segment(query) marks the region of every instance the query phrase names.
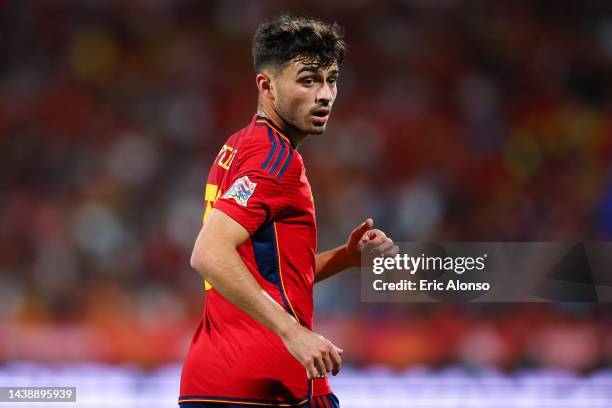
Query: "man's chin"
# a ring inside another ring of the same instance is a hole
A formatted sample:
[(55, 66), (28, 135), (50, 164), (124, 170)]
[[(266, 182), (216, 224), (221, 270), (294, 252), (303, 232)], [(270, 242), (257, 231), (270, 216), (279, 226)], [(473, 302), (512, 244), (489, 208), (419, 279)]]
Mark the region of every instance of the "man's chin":
[(311, 128), (307, 133), (312, 135), (316, 135), (324, 133), (325, 129), (326, 129), (326, 125), (321, 125), (323, 126), (311, 126)]
[(327, 122), (321, 124), (315, 123), (310, 123), (308, 127), (307, 128), (306, 133), (311, 135), (322, 134), (326, 129)]

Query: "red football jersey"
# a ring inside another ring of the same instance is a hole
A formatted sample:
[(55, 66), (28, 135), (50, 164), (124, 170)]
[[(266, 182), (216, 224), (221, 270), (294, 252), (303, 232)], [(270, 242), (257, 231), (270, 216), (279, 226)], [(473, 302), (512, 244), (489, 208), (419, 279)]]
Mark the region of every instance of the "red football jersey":
[[(265, 118), (255, 115), (249, 125), (229, 138), (216, 158), (208, 176), (205, 197), (206, 203), (205, 220), (212, 207), (222, 211), (240, 224), (249, 232), (251, 237), (237, 249), (242, 259), (261, 287), (305, 327), (312, 329), (313, 315), (313, 292), (316, 246), (316, 225), (313, 199), (301, 156), (292, 146), (288, 138)], [(187, 358), (183, 367), (179, 402), (222, 402), (270, 406), (304, 406), (311, 397), (332, 393), (326, 378), (308, 381), (305, 368), (290, 354), (279, 337), (221, 296), (215, 289), (207, 285), (203, 317), (192, 340)]]

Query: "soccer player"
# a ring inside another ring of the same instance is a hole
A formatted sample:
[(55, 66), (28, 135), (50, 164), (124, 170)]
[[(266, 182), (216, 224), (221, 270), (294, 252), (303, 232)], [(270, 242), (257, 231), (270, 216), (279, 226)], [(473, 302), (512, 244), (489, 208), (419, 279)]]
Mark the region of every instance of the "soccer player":
[(379, 254), (394, 255), (398, 248), (380, 230), (372, 229), (373, 221), (368, 219), (352, 231), (345, 245), (317, 254), (314, 205), (302, 158), (297, 149), (307, 135), (317, 135), (324, 132), (337, 92), (337, 79), (346, 48), (340, 26), (312, 19), (283, 16), (261, 25), (256, 32), (252, 48), (258, 93), (257, 113), (246, 127), (229, 137), (214, 161), (208, 177), (205, 193), (206, 207), (203, 226), (196, 240), (190, 263), (205, 279), (206, 293), (203, 317), (192, 340), (182, 373), (179, 403), (182, 407), (338, 407), (339, 403), (329, 386), (326, 373), (337, 374), (340, 369), (342, 350), (312, 330), (313, 318), (313, 285), (347, 268), (360, 265), (361, 252), (367, 250)]

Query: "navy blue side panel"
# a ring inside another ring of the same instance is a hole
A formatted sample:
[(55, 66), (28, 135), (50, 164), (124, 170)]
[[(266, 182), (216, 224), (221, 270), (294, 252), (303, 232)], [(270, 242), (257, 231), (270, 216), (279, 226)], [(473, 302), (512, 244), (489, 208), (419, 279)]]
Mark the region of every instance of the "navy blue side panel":
[(280, 276), (278, 266), (274, 228), (273, 222), (268, 224), (264, 225), (254, 233), (251, 239), (252, 241), (256, 262), (259, 272), (264, 279), (276, 285), (280, 285)]
[(263, 226), (254, 233), (251, 239), (253, 246), (256, 264), (260, 274), (263, 278), (277, 287), (281, 296), (284, 306), (288, 313), (294, 317), (299, 321), (298, 317), (294, 315), (291, 306), (283, 289), (280, 275), (280, 271), (275, 232), (274, 227), (274, 222)]

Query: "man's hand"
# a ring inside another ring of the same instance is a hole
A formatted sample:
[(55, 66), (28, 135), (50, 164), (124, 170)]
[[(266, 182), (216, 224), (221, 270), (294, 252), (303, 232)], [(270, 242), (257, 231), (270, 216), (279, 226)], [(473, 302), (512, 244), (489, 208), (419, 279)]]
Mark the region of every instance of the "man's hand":
[(321, 335), (315, 333), (300, 325), (296, 325), (295, 328), (286, 334), (280, 336), (289, 351), (306, 369), (307, 373), (309, 379), (320, 376), (324, 376), (326, 372), (331, 372), (334, 376), (340, 371), (341, 361), (340, 355), (344, 352), (343, 351)]
[(369, 252), (374, 256), (393, 256), (397, 254), (399, 250), (398, 246), (380, 230), (376, 229), (372, 229), (373, 225), (373, 220), (369, 218), (352, 231), (346, 245), (346, 249), (352, 266), (361, 266), (361, 256), (363, 252)]

